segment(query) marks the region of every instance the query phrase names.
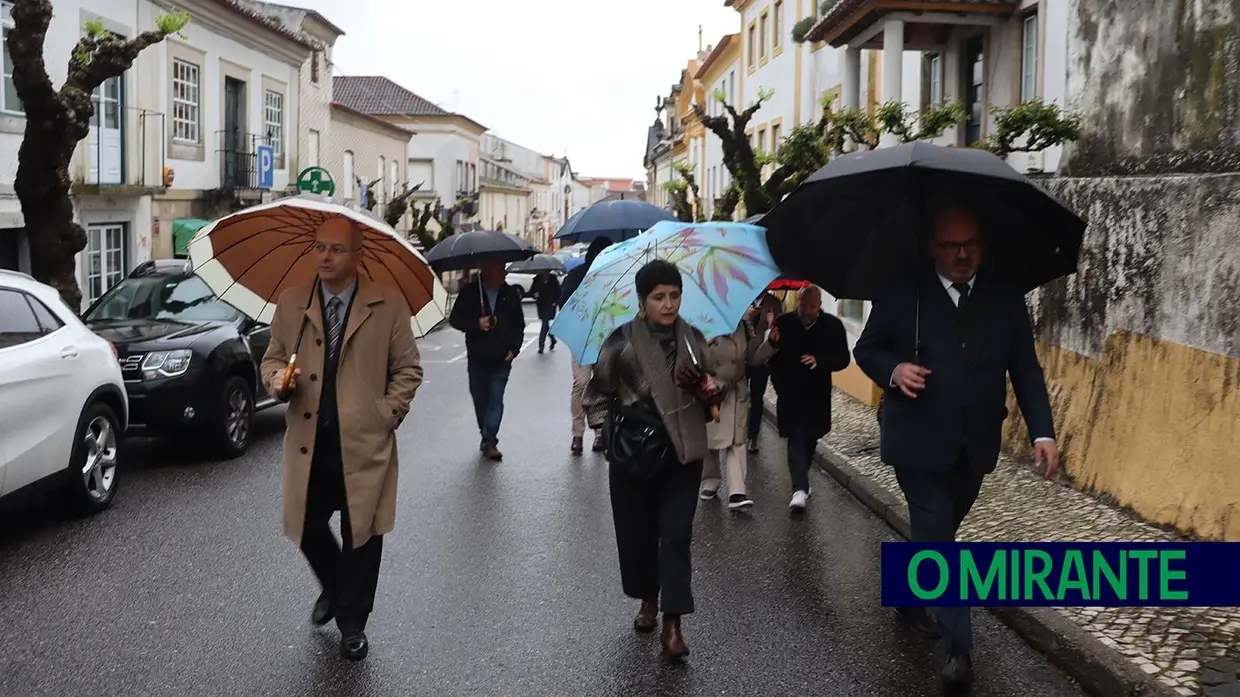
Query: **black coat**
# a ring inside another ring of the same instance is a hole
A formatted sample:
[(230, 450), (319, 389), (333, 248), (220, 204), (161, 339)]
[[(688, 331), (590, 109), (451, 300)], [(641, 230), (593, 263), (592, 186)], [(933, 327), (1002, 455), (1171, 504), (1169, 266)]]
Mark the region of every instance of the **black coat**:
[[(505, 284), (500, 287), (495, 308), (485, 307), (479, 284), (475, 282), (463, 287), (454, 302), (449, 321), (451, 326), (465, 334), (468, 359), (472, 361), (493, 362), (502, 362), (508, 352), (518, 356), (524, 340), (525, 319), (522, 304), (522, 289), (517, 286)], [(494, 315), (497, 323), (490, 331), (482, 331), (479, 326), (479, 319), (484, 313)]]
[(558, 278), (552, 273), (545, 282), (541, 275), (535, 276), (531, 284), (530, 295), (535, 297), (539, 320), (554, 320), (560, 302), (561, 288)]
[[(869, 320), (853, 351), (860, 367), (876, 383), (885, 389), (882, 418), (882, 460), (896, 467), (941, 472), (952, 469), (964, 446), (972, 469), (985, 474), (995, 469), (1001, 442), (1002, 425), (1007, 415), (1007, 379), (1009, 375), (1032, 438), (1055, 436), (1044, 375), (1037, 357), (1027, 307), (1020, 293), (979, 276), (967, 302), (969, 321), (963, 329), (957, 323), (957, 309), (937, 275), (931, 272), (894, 283), (873, 304)], [(932, 371), (916, 400), (889, 385), (897, 364), (914, 360), (916, 301), (920, 295), (921, 363)]]
[[(851, 361), (845, 328), (837, 317), (820, 311), (818, 319), (807, 329), (797, 312), (786, 313), (775, 319), (780, 341), (771, 343), (778, 350), (768, 362), (772, 384), (777, 394), (777, 420), (780, 436), (788, 437), (796, 425), (804, 425), (814, 439), (821, 438), (831, 430), (832, 373), (847, 368)], [(800, 363), (805, 354), (814, 355), (818, 365), (814, 370)]]

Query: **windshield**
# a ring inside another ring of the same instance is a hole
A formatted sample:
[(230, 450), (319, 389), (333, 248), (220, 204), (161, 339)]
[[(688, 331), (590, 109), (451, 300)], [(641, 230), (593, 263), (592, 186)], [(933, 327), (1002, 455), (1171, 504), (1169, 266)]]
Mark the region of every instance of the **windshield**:
[(238, 311), (215, 296), (198, 276), (180, 277), (156, 277), (128, 278), (113, 286), (87, 314), (85, 320), (90, 321), (157, 320), (181, 322), (192, 324), (211, 321), (230, 321), (238, 317)]

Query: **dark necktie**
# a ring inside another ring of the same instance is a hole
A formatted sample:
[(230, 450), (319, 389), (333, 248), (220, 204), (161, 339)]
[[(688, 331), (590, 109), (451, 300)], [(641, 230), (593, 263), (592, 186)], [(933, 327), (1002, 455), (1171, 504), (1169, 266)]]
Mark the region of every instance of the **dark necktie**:
[(960, 295), (957, 305), (957, 309), (962, 312), (966, 309), (970, 288), (968, 283), (953, 283), (952, 286)]
[(338, 357), (342, 326), (341, 328), (342, 319), (340, 310), (342, 303), (338, 297), (333, 297), (328, 301), (327, 314), (328, 356), (329, 360), (334, 360)]
[(953, 283), (952, 286), (959, 294), (959, 299), (957, 303), (956, 322), (958, 331), (960, 335), (962, 349), (967, 345), (967, 338), (970, 333), (971, 326), (970, 319), (971, 312), (969, 312), (968, 302), (970, 290), (969, 284), (965, 283)]

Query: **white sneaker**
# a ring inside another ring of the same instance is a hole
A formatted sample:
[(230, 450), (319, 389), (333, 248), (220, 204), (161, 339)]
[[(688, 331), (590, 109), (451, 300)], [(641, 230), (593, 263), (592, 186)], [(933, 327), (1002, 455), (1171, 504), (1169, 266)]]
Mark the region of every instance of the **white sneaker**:
[(803, 510), (807, 507), (807, 503), (809, 494), (805, 491), (798, 490), (793, 495), (789, 507), (792, 509)]

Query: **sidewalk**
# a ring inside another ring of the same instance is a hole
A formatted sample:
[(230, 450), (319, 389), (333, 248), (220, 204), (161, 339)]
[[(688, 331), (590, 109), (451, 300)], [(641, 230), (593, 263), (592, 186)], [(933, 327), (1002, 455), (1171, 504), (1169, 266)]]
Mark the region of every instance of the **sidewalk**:
[[(1094, 693), (1109, 695), (1199, 695), (1240, 697), (1240, 608), (996, 608), (992, 611)], [(1185, 539), (1070, 487), (1066, 482), (1047, 482), (1029, 466), (1003, 455), (995, 472), (986, 477), (977, 502), (960, 530), (960, 541), (1164, 541)], [(833, 401), (833, 431), (818, 445), (819, 465), (902, 534), (908, 535), (907, 509), (891, 468), (879, 460), (879, 428), (874, 409), (836, 389)], [(775, 393), (769, 388), (765, 400), (768, 417), (774, 417)]]

